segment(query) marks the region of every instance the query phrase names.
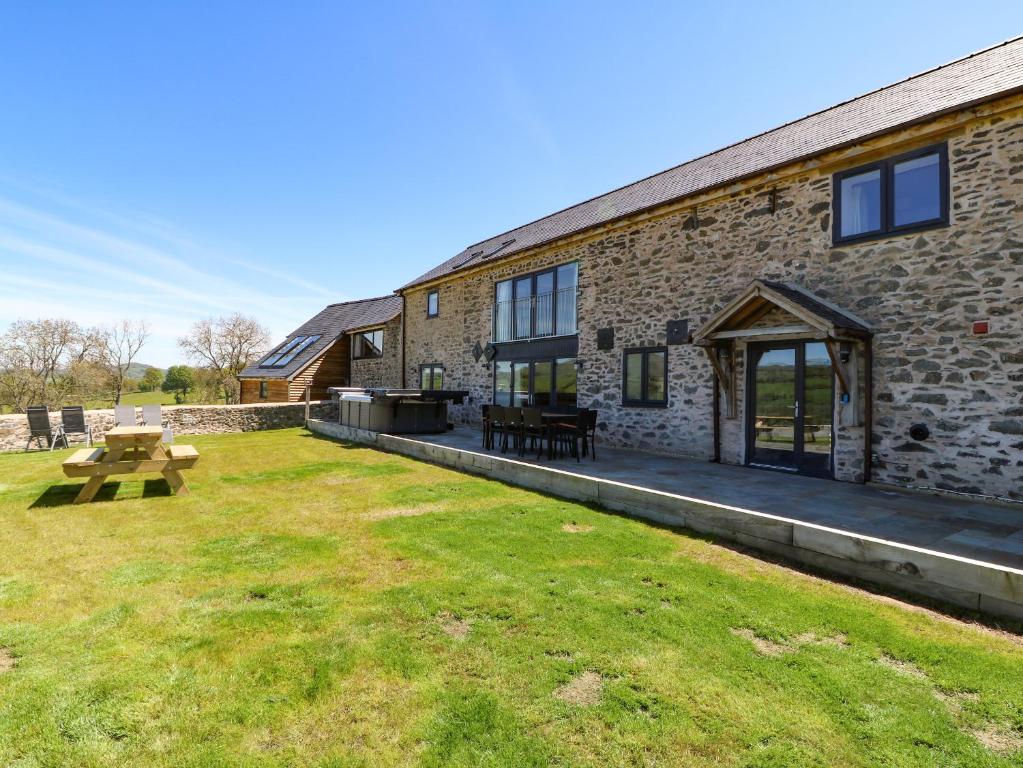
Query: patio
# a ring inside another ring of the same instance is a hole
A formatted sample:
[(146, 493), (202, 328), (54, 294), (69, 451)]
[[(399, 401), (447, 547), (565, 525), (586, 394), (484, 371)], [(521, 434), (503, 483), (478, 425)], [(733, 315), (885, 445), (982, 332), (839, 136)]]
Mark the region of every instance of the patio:
[(587, 500), (630, 515), (714, 535), (819, 568), (996, 615), (1023, 618), (1023, 508), (879, 487), (851, 484), (597, 446), (598, 461), (542, 458), (482, 450), (482, 434), (464, 426), (440, 435), (405, 437), (354, 430), (328, 422), (310, 421), (309, 428), (314, 432), (356, 442), (375, 443), (378, 447), (569, 498)]

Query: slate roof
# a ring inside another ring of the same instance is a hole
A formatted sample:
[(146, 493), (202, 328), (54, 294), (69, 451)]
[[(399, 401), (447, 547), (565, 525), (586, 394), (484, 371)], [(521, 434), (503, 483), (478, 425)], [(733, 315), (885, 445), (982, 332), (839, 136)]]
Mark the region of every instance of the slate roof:
[(291, 333), (275, 349), (288, 340), (298, 336), (321, 335), (320, 339), (311, 345), (285, 366), (280, 368), (261, 368), (257, 365), (250, 366), (239, 373), (239, 378), (289, 379), (322, 353), (341, 335), (354, 330), (384, 323), (399, 315), (402, 310), (403, 299), (396, 294), (381, 297), (331, 304)]
[(825, 302), (810, 292), (793, 284), (766, 280), (760, 280), (763, 284), (777, 293), (837, 327), (866, 333), (870, 333), (870, 328), (859, 318), (832, 305)]
[(1021, 36), (802, 118), (558, 212), (465, 248), (462, 252), (404, 286), (408, 288), (499, 257), (504, 257), (644, 210), (903, 127), (1023, 90), (1023, 40)]

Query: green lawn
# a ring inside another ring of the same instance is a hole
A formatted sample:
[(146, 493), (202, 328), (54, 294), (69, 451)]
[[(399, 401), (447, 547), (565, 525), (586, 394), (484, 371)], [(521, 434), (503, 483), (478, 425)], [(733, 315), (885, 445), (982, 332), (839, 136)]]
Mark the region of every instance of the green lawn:
[(342, 445), (288, 430), (190, 439), (203, 456), (188, 476), (192, 495), (168, 498), (163, 480), (106, 486), (95, 504), (70, 506), (77, 485), (60, 474), (58, 454), (0, 455), (0, 765), (23, 766), (685, 766), (1023, 766), (1023, 645), (1018, 637), (955, 621), (753, 559), (708, 541), (392, 455)]

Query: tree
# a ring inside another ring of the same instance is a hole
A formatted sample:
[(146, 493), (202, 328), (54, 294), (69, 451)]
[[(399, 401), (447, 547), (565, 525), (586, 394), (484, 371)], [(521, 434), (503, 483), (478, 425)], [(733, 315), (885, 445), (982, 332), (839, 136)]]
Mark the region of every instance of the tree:
[(236, 313), (228, 317), (210, 318), (195, 323), (188, 335), (179, 339), (178, 344), (189, 359), (209, 369), (214, 373), (228, 403), (237, 402), (239, 390), (237, 375), (252, 362), (259, 358), (270, 341), (269, 331), (253, 318)]
[(148, 327), (144, 321), (134, 321), (126, 319), (115, 325), (100, 331), (101, 344), (100, 351), (103, 362), (108, 368), (112, 396), (115, 404), (119, 404), (122, 394), (126, 390), (125, 383), (128, 369), (139, 353), (149, 337)]
[(140, 390), (144, 392), (150, 392), (160, 389), (164, 380), (164, 376), (160, 369), (150, 367), (145, 372), (139, 383)]
[(194, 385), (194, 377), (192, 369), (186, 365), (177, 365), (169, 367), (161, 385), (161, 391), (169, 393), (174, 393), (176, 402), (180, 404), (184, 402), (185, 398)]
[(22, 413), (29, 405), (39, 404), (55, 408), (67, 403), (72, 394), (83, 396), (90, 394), (83, 385), (91, 380), (89, 375), (99, 338), (95, 332), (83, 329), (74, 321), (63, 319), (44, 319), (35, 321), (19, 320), (12, 324), (0, 339), (0, 403)]

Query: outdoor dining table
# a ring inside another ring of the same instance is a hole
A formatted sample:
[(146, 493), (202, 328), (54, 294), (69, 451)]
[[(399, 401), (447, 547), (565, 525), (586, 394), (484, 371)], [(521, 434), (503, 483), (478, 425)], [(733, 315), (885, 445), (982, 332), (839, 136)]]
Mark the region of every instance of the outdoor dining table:
[(180, 471), (192, 467), (198, 459), (198, 453), (191, 445), (175, 445), (166, 447), (162, 444), (163, 430), (161, 426), (117, 426), (108, 431), (105, 436), (106, 447), (81, 449), (63, 462), (62, 467), (66, 477), (89, 477), (73, 502), (84, 503), (92, 500), (107, 478), (112, 475), (159, 472), (164, 476), (174, 494), (183, 495), (190, 492)]
[(548, 458), (553, 460), (556, 456), (555, 445), (556, 429), (556, 425), (560, 423), (570, 423), (575, 424), (579, 421), (577, 413), (541, 412), (541, 418), (547, 427), (548, 449)]

